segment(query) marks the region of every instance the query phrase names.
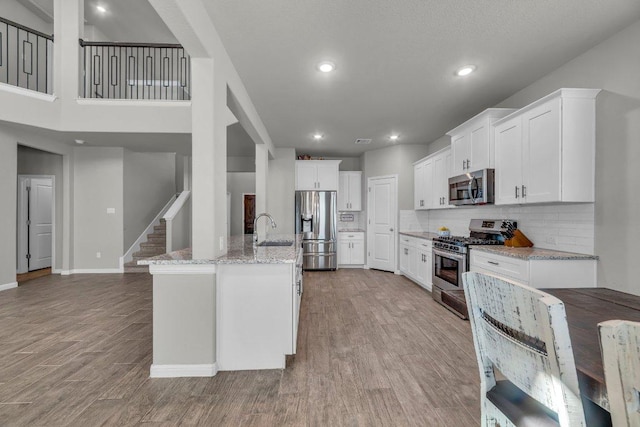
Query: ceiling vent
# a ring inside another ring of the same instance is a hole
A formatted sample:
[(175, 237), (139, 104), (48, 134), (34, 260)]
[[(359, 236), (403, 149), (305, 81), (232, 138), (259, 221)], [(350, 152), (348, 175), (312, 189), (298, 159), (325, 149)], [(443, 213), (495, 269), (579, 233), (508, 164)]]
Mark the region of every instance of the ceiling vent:
[(355, 140), (355, 144), (364, 145), (370, 144), (372, 141), (371, 139), (367, 139), (359, 138)]

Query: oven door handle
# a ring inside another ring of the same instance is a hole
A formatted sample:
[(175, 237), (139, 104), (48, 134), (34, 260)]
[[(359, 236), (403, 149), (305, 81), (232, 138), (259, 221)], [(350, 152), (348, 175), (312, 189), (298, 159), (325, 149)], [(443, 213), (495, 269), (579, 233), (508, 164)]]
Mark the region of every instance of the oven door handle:
[(465, 260), (466, 256), (463, 254), (452, 253), (434, 248), (433, 250), (433, 254), (441, 256), (445, 258), (449, 258), (461, 261)]

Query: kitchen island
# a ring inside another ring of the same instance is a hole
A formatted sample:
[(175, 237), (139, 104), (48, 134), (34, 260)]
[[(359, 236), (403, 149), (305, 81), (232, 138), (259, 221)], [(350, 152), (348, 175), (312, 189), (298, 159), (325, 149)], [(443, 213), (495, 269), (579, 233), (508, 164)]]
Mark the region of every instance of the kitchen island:
[(138, 262), (148, 265), (153, 276), (153, 360), (150, 377), (214, 376), (219, 370), (280, 369), (285, 368), (285, 355), (295, 354), (300, 303), (302, 292), (302, 257), (301, 236), (291, 235), (269, 236), (268, 245), (286, 245), (282, 246), (254, 246), (251, 236), (237, 236), (230, 239), (227, 254), (212, 260), (194, 259), (189, 248)]

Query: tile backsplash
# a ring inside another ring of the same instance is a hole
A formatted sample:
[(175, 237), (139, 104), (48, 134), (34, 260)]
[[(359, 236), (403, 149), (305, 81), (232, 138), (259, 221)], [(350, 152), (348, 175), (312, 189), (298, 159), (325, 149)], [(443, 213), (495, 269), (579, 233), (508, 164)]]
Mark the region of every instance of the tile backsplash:
[(594, 203), (585, 204), (569, 204), (525, 206), (484, 206), (424, 211), (412, 211), (408, 210), (400, 211), (400, 231), (428, 231), (435, 232), (441, 226), (447, 226), (451, 231), (452, 235), (469, 235), (468, 227), (470, 219), (512, 219), (518, 221), (518, 227), (537, 247), (558, 250), (590, 254), (594, 254), (594, 228), (595, 218)]
[[(363, 211), (358, 211), (356, 212), (350, 211), (348, 212), (338, 212), (338, 223), (337, 221), (338, 230), (345, 229), (365, 229), (366, 213)], [(346, 220), (346, 218), (353, 216), (353, 221)]]

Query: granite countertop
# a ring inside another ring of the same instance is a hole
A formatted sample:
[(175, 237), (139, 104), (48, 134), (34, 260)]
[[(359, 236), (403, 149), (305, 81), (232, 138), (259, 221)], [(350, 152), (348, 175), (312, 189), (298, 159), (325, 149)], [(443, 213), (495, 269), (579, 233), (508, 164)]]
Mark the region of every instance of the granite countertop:
[(360, 228), (341, 228), (343, 229), (339, 229), (338, 232), (365, 232), (365, 230)]
[(439, 237), (437, 233), (430, 232), (412, 231), (400, 231), (399, 234), (423, 239), (432, 240), (437, 237)]
[(269, 235), (267, 241), (286, 241), (293, 240), (295, 244), (288, 246), (253, 247), (252, 235), (242, 236), (230, 236), (227, 254), (214, 259), (193, 259), (191, 248), (184, 249), (161, 255), (144, 260), (138, 261), (138, 265), (174, 265), (197, 264), (271, 264), (292, 263), (296, 262), (298, 250), (302, 243), (302, 235), (287, 234), (289, 235)]
[(472, 249), (480, 252), (484, 252), (526, 260), (597, 260), (599, 256), (593, 255), (576, 253), (538, 248), (534, 247), (528, 248), (518, 248), (502, 246), (476, 245), (471, 247)]

